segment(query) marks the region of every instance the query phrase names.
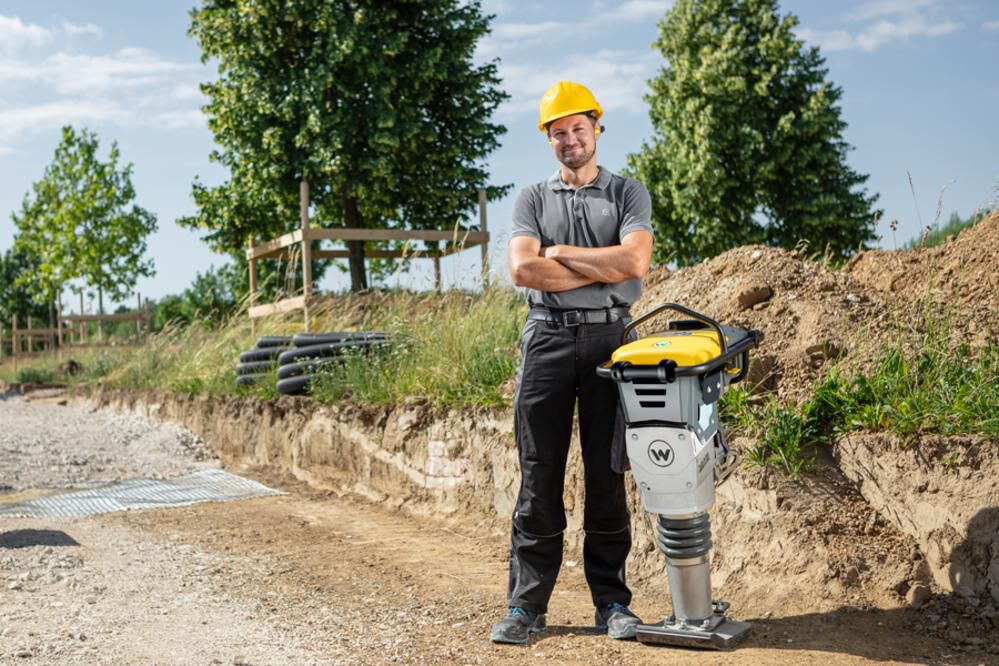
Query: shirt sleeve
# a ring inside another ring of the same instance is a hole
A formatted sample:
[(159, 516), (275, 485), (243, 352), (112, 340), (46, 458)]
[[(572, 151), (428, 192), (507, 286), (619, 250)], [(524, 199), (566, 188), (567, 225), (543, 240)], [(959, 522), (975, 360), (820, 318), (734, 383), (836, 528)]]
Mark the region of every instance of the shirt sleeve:
[(628, 185), (625, 189), (621, 214), (621, 222), (619, 232), (619, 240), (635, 231), (644, 230), (654, 234), (654, 230), (651, 221), (652, 210), (650, 194), (645, 186), (636, 180), (629, 180)]
[(541, 240), (541, 236), (535, 202), (535, 197), (530, 188), (525, 188), (519, 193), (513, 209), (511, 238), (522, 236), (528, 236)]

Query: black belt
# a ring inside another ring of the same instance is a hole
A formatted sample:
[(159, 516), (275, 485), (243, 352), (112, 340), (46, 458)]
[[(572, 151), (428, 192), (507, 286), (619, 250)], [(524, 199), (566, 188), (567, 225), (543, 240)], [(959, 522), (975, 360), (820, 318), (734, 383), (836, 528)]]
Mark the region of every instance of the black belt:
[(604, 324), (614, 322), (622, 318), (630, 316), (630, 311), (628, 307), (620, 306), (598, 309), (552, 309), (540, 306), (533, 306), (528, 313), (528, 320), (543, 321), (548, 323), (571, 327), (583, 324)]

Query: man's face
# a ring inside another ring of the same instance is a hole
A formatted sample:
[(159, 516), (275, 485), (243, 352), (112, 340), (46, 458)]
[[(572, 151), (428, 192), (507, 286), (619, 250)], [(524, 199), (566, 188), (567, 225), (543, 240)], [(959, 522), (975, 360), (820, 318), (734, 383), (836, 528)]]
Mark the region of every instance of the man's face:
[(581, 168), (594, 158), (596, 146), (595, 123), (588, 115), (578, 114), (559, 119), (553, 122), (548, 131), (549, 139), (558, 160), (567, 167), (572, 169)]

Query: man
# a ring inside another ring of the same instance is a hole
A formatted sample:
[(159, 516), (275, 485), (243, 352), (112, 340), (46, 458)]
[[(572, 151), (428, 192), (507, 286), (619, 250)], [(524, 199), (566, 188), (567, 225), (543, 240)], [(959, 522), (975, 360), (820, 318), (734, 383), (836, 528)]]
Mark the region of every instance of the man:
[(562, 559), (565, 516), (563, 486), (576, 400), (585, 480), (583, 568), (596, 608), (596, 625), (614, 638), (633, 638), (639, 619), (627, 608), (632, 596), (625, 582), (624, 564), (631, 545), (630, 516), (627, 508), (622, 464), (612, 469), (612, 443), (623, 436), (615, 385), (595, 375), (595, 368), (619, 346), (631, 305), (641, 293), (641, 279), (649, 268), (653, 243), (650, 196), (643, 185), (597, 166), (596, 149), (603, 111), (589, 90), (576, 82), (558, 82), (541, 98), (538, 128), (545, 133), (561, 166), (551, 178), (521, 191), (515, 206), (508, 264), (514, 284), (526, 287), (530, 309), (521, 340), (521, 358), (515, 401), (515, 433), (520, 459), (522, 482), (513, 517), (508, 596), (509, 614), (492, 627), (491, 640), (504, 643), (525, 643), (530, 633), (545, 628), (545, 615)]

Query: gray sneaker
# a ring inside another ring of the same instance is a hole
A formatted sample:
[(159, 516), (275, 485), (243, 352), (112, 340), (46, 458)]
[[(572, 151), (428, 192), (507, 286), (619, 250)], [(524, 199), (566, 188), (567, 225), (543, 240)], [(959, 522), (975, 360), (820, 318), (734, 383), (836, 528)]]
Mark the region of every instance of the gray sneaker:
[(642, 622), (627, 606), (619, 603), (613, 603), (606, 606), (597, 608), (595, 615), (596, 628), (602, 631), (606, 630), (609, 636), (614, 639), (635, 639), (637, 626)]
[(545, 615), (526, 610), (519, 607), (511, 607), (507, 616), (492, 626), (490, 638), (493, 642), (502, 643), (524, 644), (528, 641), (529, 634), (542, 631), (546, 626)]

